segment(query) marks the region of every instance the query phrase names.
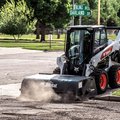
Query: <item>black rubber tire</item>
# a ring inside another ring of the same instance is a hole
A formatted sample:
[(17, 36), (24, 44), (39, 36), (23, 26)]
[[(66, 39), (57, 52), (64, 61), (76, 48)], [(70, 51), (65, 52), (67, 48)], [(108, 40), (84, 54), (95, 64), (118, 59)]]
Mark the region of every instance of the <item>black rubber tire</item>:
[[(108, 86), (108, 75), (107, 75), (107, 72), (103, 70), (97, 70), (97, 71), (95, 71), (94, 73), (91, 74), (91, 76), (93, 76), (95, 78), (96, 88), (97, 89), (97, 92), (98, 94), (104, 93), (106, 90)], [(101, 85), (101, 82), (102, 80), (101, 80), (101, 76), (103, 76), (104, 75), (104, 77), (106, 77), (106, 80), (105, 81), (103, 81), (104, 83), (102, 83), (103, 84), (103, 89)], [(105, 82), (106, 81), (106, 82)]]
[(53, 70), (53, 74), (60, 74), (60, 69), (61, 68), (57, 67)]
[[(62, 75), (63, 74), (68, 74), (68, 72), (67, 67), (68, 69), (67, 64), (64, 64), (63, 71)], [(53, 70), (53, 74), (60, 74), (60, 69), (61, 68), (57, 67)]]
[[(118, 75), (117, 74), (118, 70), (120, 70), (120, 66), (118, 65), (114, 65), (112, 66), (111, 66), (108, 73), (109, 77), (109, 86), (112, 88), (116, 88), (120, 87), (120, 83), (118, 83), (117, 80)], [(118, 81), (120, 82), (120, 80)], [(118, 72), (118, 74), (119, 74), (119, 73)], [(119, 76), (120, 78), (120, 75)], [(119, 71), (119, 72), (120, 72), (120, 71)]]
[(120, 63), (120, 49), (118, 52), (118, 63)]

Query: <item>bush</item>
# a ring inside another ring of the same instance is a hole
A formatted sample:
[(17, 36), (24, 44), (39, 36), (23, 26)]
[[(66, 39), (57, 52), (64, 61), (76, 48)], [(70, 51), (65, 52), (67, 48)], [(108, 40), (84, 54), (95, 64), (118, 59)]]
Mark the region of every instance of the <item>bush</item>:
[(31, 31), (31, 27), (28, 27), (32, 25), (30, 22), (28, 25), (28, 20), (27, 15), (29, 16), (30, 11), (29, 10), (26, 5), (24, 0), (18, 0), (17, 3), (13, 0), (9, 0), (1, 9), (0, 14), (0, 32), (4, 34), (6, 34), (13, 35), (15, 39), (16, 34), (18, 37), (18, 38), (22, 35), (28, 32), (29, 31)]
[(26, 21), (23, 19), (22, 19), (18, 21), (16, 19), (12, 19), (10, 20), (5, 24), (2, 25), (0, 29), (0, 32), (6, 34), (13, 35), (15, 39), (15, 35), (19, 36), (18, 37), (19, 39), (19, 37), (27, 32), (27, 28)]

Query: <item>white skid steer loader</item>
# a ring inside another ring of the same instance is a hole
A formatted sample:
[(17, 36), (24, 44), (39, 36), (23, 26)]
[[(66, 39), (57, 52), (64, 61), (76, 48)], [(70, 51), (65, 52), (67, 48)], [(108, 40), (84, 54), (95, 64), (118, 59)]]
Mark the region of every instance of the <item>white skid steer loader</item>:
[[(68, 28), (67, 34), (66, 47), (65, 54), (57, 58), (57, 62), (58, 66), (51, 75), (39, 74), (29, 76), (23, 79), (21, 87), (21, 94), (25, 94), (28, 89), (31, 89), (31, 85), (30, 83), (38, 85), (38, 84), (42, 84), (46, 85), (46, 89), (49, 91), (48, 87), (50, 87), (58, 94), (64, 94), (69, 93), (73, 95), (76, 99), (87, 94), (92, 95), (104, 93), (109, 85), (109, 87), (114, 88), (120, 87), (120, 33), (119, 31), (120, 27), (107, 27), (100, 25), (101, 26), (93, 25), (79, 25), (77, 26), (72, 26)], [(108, 40), (108, 36), (111, 36), (111, 38), (115, 37), (114, 40)], [(36, 94), (41, 94), (41, 91), (37, 91), (38, 93)], [(31, 94), (32, 90), (30, 93)]]

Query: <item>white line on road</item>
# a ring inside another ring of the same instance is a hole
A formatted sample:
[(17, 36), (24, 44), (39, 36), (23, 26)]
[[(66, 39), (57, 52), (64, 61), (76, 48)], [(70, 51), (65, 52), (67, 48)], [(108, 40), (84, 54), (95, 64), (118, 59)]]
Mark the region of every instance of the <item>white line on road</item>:
[(0, 96), (6, 95), (4, 96), (18, 97), (20, 94), (20, 90), (19, 90), (21, 86), (21, 83), (17, 83), (19, 84), (12, 84), (4, 85), (0, 85)]

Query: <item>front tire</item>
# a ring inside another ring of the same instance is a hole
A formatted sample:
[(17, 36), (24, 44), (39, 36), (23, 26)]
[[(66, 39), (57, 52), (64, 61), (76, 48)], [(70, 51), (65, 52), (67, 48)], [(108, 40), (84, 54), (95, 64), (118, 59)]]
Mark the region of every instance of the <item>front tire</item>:
[(108, 76), (106, 71), (102, 70), (97, 70), (97, 71), (92, 74), (92, 75), (95, 79), (95, 81), (98, 95), (99, 94), (104, 93), (106, 91), (108, 84)]
[[(62, 74), (68, 74), (68, 69), (66, 68), (68, 68), (67, 64), (64, 64)], [(60, 69), (61, 68), (57, 67), (53, 70), (53, 74), (60, 74)]]
[(60, 74), (60, 69), (61, 68), (57, 67), (53, 70), (53, 74)]
[(112, 88), (116, 88), (120, 87), (120, 66), (118, 65), (114, 65), (110, 67), (109, 72), (109, 86)]

